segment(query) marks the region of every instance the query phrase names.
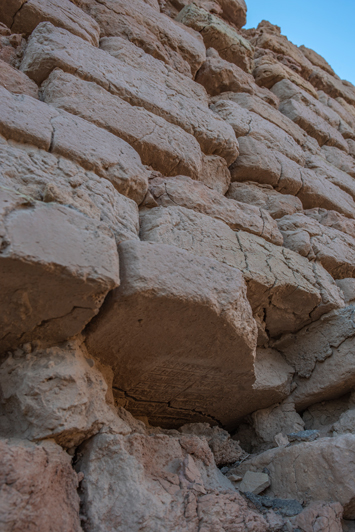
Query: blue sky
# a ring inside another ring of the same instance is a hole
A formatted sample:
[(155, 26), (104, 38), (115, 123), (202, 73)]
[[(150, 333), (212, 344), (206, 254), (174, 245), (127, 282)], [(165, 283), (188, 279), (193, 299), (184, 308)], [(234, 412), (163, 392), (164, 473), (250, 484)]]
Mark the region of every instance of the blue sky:
[(313, 49), (323, 56), (342, 79), (346, 79), (355, 85), (355, 0), (246, 0), (248, 11), (246, 28), (256, 27), (261, 20), (265, 19), (281, 27), (281, 31), (296, 45), (304, 45)]

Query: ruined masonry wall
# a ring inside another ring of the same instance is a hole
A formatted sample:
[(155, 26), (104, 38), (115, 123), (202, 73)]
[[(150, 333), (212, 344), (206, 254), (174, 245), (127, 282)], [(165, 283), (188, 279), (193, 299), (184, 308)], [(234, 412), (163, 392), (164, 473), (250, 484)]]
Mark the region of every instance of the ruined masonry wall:
[(327, 61), (313, 50), (293, 45), (277, 26), (263, 20), (257, 28), (245, 30), (247, 5), (241, 0), (0, 0), (0, 532), (337, 532), (355, 530), (355, 87), (337, 76)]

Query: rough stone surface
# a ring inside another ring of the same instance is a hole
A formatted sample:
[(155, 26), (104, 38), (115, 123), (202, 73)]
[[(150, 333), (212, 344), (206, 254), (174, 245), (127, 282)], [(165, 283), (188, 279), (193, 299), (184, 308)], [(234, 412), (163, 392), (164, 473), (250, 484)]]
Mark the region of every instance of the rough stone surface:
[(8, 26), (0, 22), (0, 59), (4, 61), (13, 67), (18, 68), (22, 58), (24, 50), (26, 46), (26, 40), (19, 34), (13, 34)]
[(201, 183), (196, 182), (185, 176), (179, 176), (169, 179), (157, 177), (150, 181), (149, 190), (157, 205), (165, 207), (172, 206), (179, 206), (193, 210), (223, 221), (233, 230), (243, 230), (261, 236), (266, 240), (278, 245), (282, 245), (282, 239), (281, 235), (277, 229), (277, 225), (265, 211), (257, 207), (248, 206), (247, 204), (226, 198), (217, 192), (210, 189)]
[(337, 285), (341, 290), (344, 296), (344, 300), (346, 304), (347, 303), (354, 301), (355, 297), (355, 279), (349, 278), (344, 278), (346, 279), (341, 279), (336, 281)]
[[(218, 2), (206, 0), (194, 0), (194, 2), (197, 6), (201, 7), (210, 12), (218, 15), (228, 22), (239, 29), (246, 24), (246, 20), (247, 7), (246, 5), (245, 0), (218, 0)], [(161, 7), (164, 12), (168, 12), (169, 16), (175, 17), (179, 9), (181, 9), (185, 6), (191, 4), (193, 0), (173, 0), (168, 8), (169, 1), (168, 3)]]
[(297, 197), (287, 194), (282, 194), (276, 191), (271, 185), (261, 184), (250, 182), (238, 183), (240, 182), (233, 182), (228, 190), (227, 197), (235, 200), (241, 202), (257, 206), (267, 211), (275, 219), (281, 218), (284, 216), (293, 214), (302, 211), (302, 203)]
[(326, 145), (335, 146), (345, 151), (348, 151), (348, 147), (346, 142), (338, 131), (327, 123), (323, 118), (314, 113), (312, 109), (293, 99), (291, 99), (283, 102), (280, 107), (280, 111), (302, 128), (311, 136), (316, 139), (320, 146)]
[(307, 81), (296, 72), (287, 66), (282, 64), (270, 55), (265, 55), (255, 60), (255, 67), (253, 73), (256, 83), (260, 86), (270, 89), (278, 82), (284, 79), (289, 80), (312, 95), (317, 97), (317, 92), (310, 82)]
[(266, 21), (262, 21), (258, 26), (254, 36), (250, 39), (252, 44), (257, 48), (262, 48), (276, 53), (276, 54), (290, 58), (296, 63), (300, 70), (301, 75), (307, 79), (311, 73), (313, 68), (311, 63), (298, 47), (289, 41), (286, 36), (282, 35), (279, 27), (273, 25)]
[(139, 156), (136, 151), (123, 140), (79, 117), (75, 117), (64, 111), (59, 112), (50, 106), (24, 95), (13, 95), (6, 90), (0, 88), (1, 101), (0, 132), (4, 137), (17, 141), (31, 143), (38, 147), (75, 161), (87, 170), (92, 171), (112, 182), (118, 191), (141, 204), (148, 188), (148, 172), (142, 164)]
[(247, 6), (246, 5), (245, 0), (219, 0), (219, 4), (222, 9), (221, 15), (226, 21), (231, 22), (238, 28), (240, 28), (245, 25), (246, 21)]
[(226, 91), (243, 92), (253, 94), (257, 88), (252, 75), (245, 72), (242, 68), (231, 62), (221, 58), (218, 52), (213, 48), (208, 48), (206, 61), (203, 63), (196, 76), (196, 81), (202, 85), (211, 96), (215, 96)]
[[(260, 510), (267, 509), (272, 509), (279, 514), (287, 518), (291, 517), (296, 516), (302, 513), (303, 509), (302, 505), (296, 500), (292, 499), (287, 499), (273, 498), (266, 496), (259, 495), (259, 496), (249, 493), (245, 494), (249, 500)], [(291, 525), (290, 520), (286, 520), (286, 523), (282, 523), (281, 526), (286, 524), (289, 530), (294, 530), (288, 526)]]
[(253, 387), (256, 398), (266, 395), (264, 391), (269, 390), (269, 400), (270, 404), (274, 404), (278, 401), (281, 401), (287, 397), (290, 393), (292, 385), (292, 378), (294, 371), (293, 369), (277, 351), (269, 348), (257, 348), (256, 352), (255, 367), (256, 381)]
[(183, 130), (141, 107), (136, 107), (131, 105), (117, 96), (112, 95), (104, 89), (94, 83), (86, 82), (59, 70), (54, 70), (42, 88), (42, 93), (44, 101), (59, 109), (63, 109), (93, 123), (99, 127), (105, 129), (129, 143), (139, 154), (144, 164), (150, 166), (166, 175), (174, 175), (183, 174), (197, 179), (202, 173), (202, 155), (200, 147), (194, 137)]
[(343, 120), (354, 130), (355, 124), (354, 108), (344, 100), (340, 98), (336, 99), (332, 98), (322, 91), (318, 91), (319, 101), (326, 105), (331, 109), (337, 113), (341, 118)]
[(250, 471), (247, 471), (243, 477), (242, 482), (238, 485), (238, 489), (243, 492), (248, 492), (257, 495), (261, 493), (270, 486), (270, 481), (268, 475), (264, 473), (258, 473)]
[[(355, 85), (337, 76), (325, 59), (306, 47), (293, 45), (277, 26), (263, 19), (256, 28), (245, 29), (247, 5), (244, 0), (0, 0), (0, 441), (0, 529), (11, 532), (349, 532), (355, 522), (354, 452), (355, 416)], [(327, 40), (336, 42), (336, 30)]]
[(298, 337), (285, 336), (276, 343), (276, 348), (284, 353), (289, 363), (294, 366), (299, 375), (296, 380), (297, 387), (291, 396), (296, 405), (297, 409), (301, 410), (313, 404), (318, 402), (337, 398), (351, 391), (354, 386), (354, 371), (352, 358), (354, 327), (353, 315), (354, 309), (352, 304), (343, 309), (333, 312), (321, 319), (316, 329), (313, 324), (300, 332)]
[(302, 52), (305, 57), (314, 65), (319, 67), (326, 71), (331, 75), (335, 75), (333, 70), (326, 60), (316, 52), (313, 50), (303, 45), (302, 44), (299, 48)]
[(139, 224), (137, 204), (132, 200), (118, 193), (108, 180), (102, 179), (92, 172), (88, 172), (78, 165), (62, 157), (55, 156), (32, 146), (8, 142), (0, 136), (0, 186), (17, 192), (35, 200), (69, 206), (92, 219), (103, 222), (110, 228), (116, 239), (117, 243), (121, 241), (138, 239)]
[(228, 432), (216, 426), (212, 427), (206, 423), (193, 423), (191, 424), (186, 424), (179, 428), (179, 430), (182, 434), (193, 435), (207, 440), (217, 466), (219, 467), (232, 464), (246, 456), (246, 453), (242, 450), (237, 441), (232, 440)]
[(95, 361), (91, 359), (80, 340), (72, 341), (61, 345), (45, 349), (38, 348), (28, 352), (18, 349), (4, 360), (0, 367), (0, 394), (1, 400), (0, 431), (1, 437), (25, 438), (34, 441), (46, 439), (53, 439), (61, 446), (68, 449), (75, 447), (85, 440), (98, 432), (105, 424), (125, 432), (123, 423), (119, 426), (119, 420), (106, 402), (108, 387), (101, 373), (95, 366)]
[(305, 323), (330, 310), (343, 305), (343, 301), (334, 282), (322, 267), (316, 264), (312, 266), (306, 259), (291, 251), (274, 245), (257, 236), (240, 231), (235, 234), (225, 223), (181, 207), (160, 207), (142, 214), (140, 235), (143, 240), (176, 246), (196, 255), (208, 256), (242, 271), (248, 285), (248, 297), (255, 314), (264, 316), (266, 326), (271, 336), (276, 336), (283, 331), (295, 331)]
[(324, 177), (330, 182), (345, 192), (354, 199), (355, 195), (354, 178), (349, 175), (343, 171), (328, 163), (324, 158), (320, 156), (316, 156), (312, 155), (307, 160), (307, 166), (312, 169), (315, 174), (319, 176)]
[(8, 24), (11, 21), (9, 25), (14, 33), (23, 34), (27, 36), (31, 34), (38, 24), (44, 21), (48, 21), (55, 25), (65, 29), (97, 46), (99, 41), (100, 29), (97, 23), (89, 16), (68, 0), (3, 0), (1, 3), (1, 12), (0, 21)]
[(320, 434), (319, 431), (315, 430), (303, 430), (301, 431), (289, 434), (287, 436), (290, 442), (309, 442), (314, 441), (319, 438)]
[(148, 171), (143, 165), (138, 154), (129, 144), (110, 133), (79, 117), (75, 117), (63, 111), (52, 120), (51, 124), (53, 131), (51, 146), (51, 152), (56, 155), (63, 156), (77, 162), (87, 170), (96, 172), (100, 177), (108, 179), (120, 193), (132, 199), (139, 205), (143, 200), (148, 188)]
[(327, 227), (333, 228), (343, 232), (355, 238), (355, 221), (346, 217), (343, 215), (335, 211), (323, 209), (315, 209), (310, 209), (305, 211), (306, 215), (316, 220), (323, 225)]
[(123, 0), (105, 0), (98, 2), (94, 0), (74, 0), (78, 5), (98, 22), (101, 32), (101, 36), (120, 36), (139, 46), (148, 53), (186, 75), (194, 75), (205, 58), (205, 49), (201, 37), (195, 32), (191, 32), (165, 15), (141, 0), (135, 0), (129, 4)]
[(228, 165), (225, 159), (217, 155), (204, 155), (202, 159), (202, 170), (198, 177), (198, 180), (208, 187), (214, 190), (223, 195), (227, 192), (231, 182), (231, 177)]
[[(10, 28), (13, 22), (13, 18), (16, 13), (21, 7), (25, 0), (13, 0), (7, 3), (3, 2), (2, 5), (2, 16), (1, 25), (6, 27), (8, 31), (7, 35), (11, 33)], [(2, 34), (6, 35), (5, 31), (2, 27)]]
[(343, 532), (342, 521), (343, 509), (340, 503), (332, 503), (316, 502), (311, 504), (298, 515), (290, 519), (293, 530), (304, 532)]
[[(336, 423), (338, 423), (344, 414), (348, 421), (350, 417), (349, 414), (353, 412), (354, 403), (352, 394), (346, 394), (338, 399), (327, 401), (325, 401), (311, 405), (307, 410), (303, 412), (302, 417), (305, 423), (305, 428), (308, 430), (316, 430), (320, 433), (321, 437), (329, 436), (333, 436), (333, 428)], [(340, 423), (337, 427), (340, 428)]]
[[(296, 335), (286, 335), (275, 342), (275, 347), (284, 355), (286, 359), (296, 370), (300, 377), (309, 378), (316, 367), (321, 376), (323, 371), (327, 372), (327, 365), (333, 365), (339, 359), (346, 354), (346, 343), (351, 344), (351, 338), (355, 331), (354, 318), (354, 307), (351, 305), (323, 316), (317, 323), (304, 328)], [(328, 383), (327, 378), (323, 384), (328, 385), (334, 380), (330, 373)], [(299, 394), (301, 390), (295, 390), (295, 395)], [(328, 363), (325, 362), (328, 357), (331, 357)], [(309, 381), (310, 389), (313, 383)], [(322, 363), (316, 366), (317, 362)], [(341, 366), (338, 371), (342, 371)]]
[[(345, 138), (354, 138), (353, 121), (344, 120), (344, 114), (348, 116), (348, 113), (339, 112), (340, 105), (336, 101), (332, 100), (333, 103), (329, 104), (329, 98), (325, 94), (321, 92), (321, 96), (314, 97), (301, 88), (292, 83), (288, 80), (283, 80), (275, 85), (271, 91), (276, 94), (281, 101), (280, 111), (285, 104), (293, 115), (292, 120), (302, 122), (301, 128), (308, 130), (311, 135), (317, 137), (318, 140), (324, 143), (327, 133), (329, 137), (328, 144), (330, 145), (339, 143), (342, 150), (347, 152), (347, 148), (339, 135)], [(293, 111), (288, 102), (291, 98), (294, 103)], [(337, 130), (338, 134), (333, 130)], [(308, 107), (305, 110), (304, 106)]]
[(339, 418), (331, 427), (332, 435), (353, 434), (355, 426), (355, 412), (354, 405), (352, 400), (348, 401), (351, 402), (349, 410), (341, 414)]
[(336, 229), (327, 227), (302, 213), (298, 213), (285, 216), (278, 221), (278, 226), (284, 238), (284, 246), (297, 252), (311, 260), (319, 261), (325, 269), (331, 274), (334, 279), (350, 278), (355, 276), (355, 239), (351, 236), (343, 232)]
[[(238, 154), (237, 142), (232, 128), (210, 111), (204, 103), (200, 103), (185, 96), (184, 89), (178, 91), (173, 89), (174, 99), (169, 97), (170, 92), (153, 78), (145, 72), (113, 57), (105, 51), (96, 49), (75, 36), (48, 23), (41, 23), (32, 34), (22, 63), (21, 68), (31, 78), (40, 83), (46, 79), (54, 68), (61, 68), (64, 72), (75, 73), (78, 77), (94, 82), (133, 105), (140, 106), (193, 134), (200, 144), (201, 148), (207, 155), (214, 154), (222, 156), (230, 163), (234, 161)], [(167, 78), (165, 83), (170, 84)]]
[(257, 86), (252, 75), (245, 72), (238, 66), (221, 58), (217, 51), (213, 48), (208, 48), (206, 52), (207, 57), (196, 76), (196, 81), (205, 87), (206, 91), (212, 96), (218, 98), (218, 94), (223, 99), (233, 99), (239, 92), (254, 95), (263, 102), (265, 102), (275, 108), (279, 106), (279, 100), (271, 91), (263, 87)]
[(46, 442), (37, 445), (24, 440), (0, 439), (0, 491), (1, 495), (0, 516), (0, 523), (2, 532), (11, 532), (49, 530), (56, 532), (81, 532), (79, 513), (79, 498), (77, 493), (78, 477), (71, 465), (71, 457), (56, 444), (52, 442)]
[(285, 436), (290, 433), (304, 430), (304, 423), (301, 417), (296, 413), (293, 403), (286, 401), (280, 405), (276, 404), (271, 407), (254, 412), (252, 416), (254, 429), (258, 437), (265, 443), (275, 446), (275, 436), (281, 433)]
[(6, 62), (0, 59), (0, 85), (9, 91), (13, 93), (20, 94), (26, 94), (34, 98), (38, 98), (38, 86), (27, 76), (10, 65)]
[(150, 77), (161, 84), (165, 84), (170, 88), (183, 95), (203, 103), (208, 104), (208, 97), (206, 91), (202, 86), (157, 58), (145, 52), (143, 49), (122, 37), (117, 36), (113, 37), (102, 37), (100, 40), (100, 48), (108, 53), (113, 57), (120, 61), (147, 73)]
[(349, 153), (354, 159), (355, 155), (355, 141), (351, 139), (347, 139), (347, 141), (349, 149)]
[[(126, 438), (105, 434), (96, 436), (81, 447), (81, 459), (76, 468), (85, 474), (80, 490), (83, 509), (87, 517), (86, 526), (88, 530), (104, 531), (113, 526), (119, 532), (138, 531), (143, 520), (147, 529), (159, 532), (173, 532), (180, 529), (193, 532), (199, 528), (203, 530), (222, 530), (268, 532), (267, 520), (248, 508), (247, 503), (233, 488), (231, 484), (206, 458), (207, 442), (191, 435), (188, 446), (187, 435), (172, 437), (158, 433), (151, 435), (134, 433)], [(102, 470), (108, 472), (103, 476)]]
[[(249, 136), (244, 136), (239, 138), (239, 156), (234, 164), (230, 168), (232, 181), (244, 182), (253, 180), (255, 182), (262, 184), (269, 184), (276, 187), (281, 178), (282, 167), (275, 151), (267, 148), (264, 143)], [(293, 188), (297, 193), (302, 185), (300, 176), (295, 172), (293, 175), (293, 182), (296, 182)]]
[(2, 337), (0, 343), (2, 351), (33, 340), (41, 340), (45, 343), (62, 341), (80, 332), (98, 311), (107, 293), (119, 284), (118, 265), (118, 257), (115, 243), (112, 233), (103, 223), (92, 220), (70, 208), (60, 205), (43, 203), (2, 188), (1, 193), (1, 244), (2, 313), (1, 325)]
[[(353, 469), (355, 448), (354, 443), (355, 435), (344, 435), (336, 438), (325, 438), (308, 443), (301, 443), (294, 446), (272, 449), (246, 461), (240, 466), (232, 470), (236, 474), (242, 474), (247, 471), (261, 471), (265, 466), (269, 471), (271, 484), (266, 494), (278, 497), (285, 497), (297, 499), (301, 502), (313, 502), (321, 500), (327, 502), (339, 502), (344, 508), (344, 518), (353, 519), (355, 515), (354, 508), (354, 478)], [(291, 474), (285, 475), (284, 470), (289, 470)], [(292, 469), (288, 469), (291, 462), (293, 464)]]
[(330, 181), (321, 173), (318, 174), (311, 169), (305, 169), (301, 171), (302, 188), (297, 194), (303, 205), (304, 209), (310, 209), (319, 208), (337, 212), (344, 215), (349, 218), (355, 218), (355, 204), (353, 198), (345, 191), (341, 189), (335, 184)]
[(0, 121), (0, 134), (12, 140), (32, 144), (38, 147), (49, 151), (51, 145), (53, 129), (50, 121), (59, 114), (49, 106), (26, 95), (13, 94), (4, 88), (0, 87), (1, 106)]
[(271, 123), (257, 114), (241, 107), (236, 102), (229, 100), (220, 100), (211, 106), (212, 110), (229, 123), (234, 130), (237, 137), (238, 138), (247, 136), (264, 143), (267, 148), (274, 149), (281, 152), (281, 153), (299, 164), (304, 165), (305, 160), (303, 152), (301, 148), (291, 136), (282, 129)]
[[(307, 145), (308, 139), (302, 129), (286, 116), (279, 112), (274, 106), (259, 95), (250, 94), (246, 91), (240, 91), (238, 92), (223, 92), (213, 99), (213, 101), (224, 100), (229, 100), (233, 101), (243, 108), (256, 114), (272, 123), (276, 126), (284, 130), (288, 134), (292, 136), (297, 143), (301, 146)], [(277, 100), (277, 107), (279, 106), (279, 102)]]
[(334, 166), (340, 170), (348, 174), (352, 177), (355, 177), (355, 162), (354, 158), (350, 155), (345, 154), (344, 152), (335, 147), (329, 146), (323, 146), (322, 151), (327, 161)]
[[(114, 376), (113, 386), (136, 414), (142, 411), (157, 424), (178, 423), (179, 418), (184, 422), (217, 419), (224, 425), (232, 425), (247, 405), (240, 404), (244, 389), (251, 387), (254, 381), (254, 364), (256, 340), (256, 327), (246, 295), (246, 287), (240, 272), (209, 258), (195, 256), (175, 247), (145, 242), (140, 243), (128, 242), (120, 245), (121, 284), (119, 290), (113, 292), (107, 300), (99, 317), (89, 328), (87, 341), (88, 351), (113, 368)], [(231, 386), (229, 408), (225, 409), (224, 402), (227, 386)], [(164, 379), (157, 380), (157, 375), (165, 375)], [(213, 371), (219, 372), (218, 381)], [(216, 388), (211, 398), (211, 387)], [(163, 338), (160, 330), (165, 330)], [(206, 319), (209, 325), (206, 330)]]
[[(341, 396), (354, 388), (354, 371), (352, 359), (353, 347), (354, 340), (352, 336), (348, 336), (338, 348), (334, 348), (331, 356), (322, 364), (317, 364), (310, 378), (306, 379), (301, 377), (296, 378), (297, 389), (293, 392), (292, 397), (298, 409), (303, 409), (314, 403), (326, 400), (334, 399)], [(323, 354), (323, 357), (327, 355)]]
[(184, 7), (175, 19), (200, 33), (207, 48), (214, 48), (220, 55), (224, 59), (235, 64), (245, 71), (250, 73), (253, 69), (253, 46), (229, 25), (214, 15), (193, 3)]
[[(267, 148), (264, 143), (251, 137), (239, 137), (239, 156), (234, 164), (230, 168), (232, 181), (243, 182), (253, 181), (262, 185), (266, 184), (270, 185), (283, 194), (291, 194), (297, 196), (302, 203), (304, 209), (314, 209), (319, 208), (337, 212), (349, 218), (355, 218), (355, 203), (351, 195), (341, 189), (327, 177), (321, 168), (317, 173), (317, 168), (304, 168), (275, 150)], [(350, 185), (352, 178), (348, 177), (346, 185)], [(339, 178), (338, 172), (335, 177)], [(334, 171), (332, 174), (334, 179)]]
[(313, 71), (309, 78), (310, 83), (318, 90), (322, 91), (334, 98), (343, 98), (348, 104), (355, 105), (355, 92), (351, 90), (351, 88), (346, 85), (339, 79), (329, 74), (323, 70), (316, 67)]

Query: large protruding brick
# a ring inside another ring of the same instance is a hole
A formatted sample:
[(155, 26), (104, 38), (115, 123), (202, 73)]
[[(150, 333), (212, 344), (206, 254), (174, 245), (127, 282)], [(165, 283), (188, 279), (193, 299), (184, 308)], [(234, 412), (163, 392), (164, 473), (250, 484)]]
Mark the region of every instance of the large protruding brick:
[(119, 284), (118, 259), (115, 241), (111, 232), (103, 223), (95, 221), (69, 207), (36, 201), (15, 192), (9, 192), (4, 188), (1, 192), (1, 222), (0, 226), (1, 248), (0, 258), (1, 280), (1, 334), (0, 347), (1, 353), (24, 343), (38, 340), (48, 345), (65, 340), (80, 332), (98, 311), (107, 293)]
[(298, 198), (289, 194), (282, 194), (276, 191), (272, 186), (265, 184), (264, 185), (253, 182), (233, 182), (230, 187), (226, 196), (237, 201), (256, 206), (267, 211), (275, 219), (302, 211), (302, 203)]
[(208, 105), (208, 96), (204, 88), (189, 77), (184, 75), (162, 61), (146, 52), (143, 49), (122, 37), (115, 36), (113, 37), (104, 37), (100, 39), (100, 48), (121, 62), (145, 72), (153, 79), (157, 82), (163, 84), (167, 83), (167, 86), (180, 94), (197, 100), (204, 104)]
[(293, 399), (297, 407), (302, 407), (343, 395), (351, 389), (355, 381), (354, 363), (352, 359), (352, 348), (355, 334), (354, 305), (350, 305), (342, 309), (334, 311), (321, 317), (321, 319), (309, 326), (304, 328), (294, 335), (285, 335), (275, 342), (275, 346), (292, 366), (298, 374), (298, 385), (293, 394)]
[[(230, 168), (232, 181), (242, 182), (253, 181), (263, 185), (267, 184), (272, 186), (281, 193), (295, 195), (301, 200), (304, 209), (323, 208), (336, 211), (350, 218), (355, 218), (355, 203), (352, 197), (348, 193), (337, 186), (339, 179), (334, 183), (328, 179), (324, 172), (302, 167), (276, 150), (269, 148), (262, 142), (248, 135), (239, 139), (240, 155)], [(349, 187), (352, 178), (347, 176), (346, 184), (342, 178), (342, 188)], [(325, 163), (324, 158), (309, 158), (308, 164), (311, 165), (314, 160), (319, 159)], [(332, 169), (332, 165), (327, 165), (328, 171)], [(332, 181), (335, 176), (333, 171)], [(333, 167), (334, 171), (338, 170)]]
[(183, 435), (177, 431), (167, 434), (157, 429), (156, 433), (149, 434), (143, 428), (125, 437), (114, 434), (100, 434), (84, 443), (80, 450), (80, 455), (76, 467), (84, 476), (80, 493), (83, 513), (86, 517), (85, 524), (88, 531), (105, 532), (112, 529), (116, 532), (138, 532), (142, 525), (148, 530), (156, 532), (201, 531), (209, 531), (230, 530), (234, 532), (266, 532), (270, 529), (265, 519), (255, 511), (250, 509), (241, 495), (235, 491), (231, 483), (215, 465), (211, 451), (208, 445), (208, 437), (212, 431), (208, 425), (202, 425), (202, 434), (198, 436), (187, 431)]
[(113, 368), (114, 375), (113, 386), (116, 393), (129, 402), (128, 409), (137, 415), (147, 415), (154, 423), (167, 425), (196, 420), (218, 420), (224, 425), (232, 426), (247, 408), (242, 399), (245, 392), (250, 390), (254, 380), (254, 364), (256, 341), (256, 326), (246, 294), (246, 287), (241, 272), (210, 258), (197, 256), (172, 246), (145, 242), (126, 242), (119, 245), (121, 285), (106, 300), (101, 312), (88, 328), (87, 341), (89, 352)]

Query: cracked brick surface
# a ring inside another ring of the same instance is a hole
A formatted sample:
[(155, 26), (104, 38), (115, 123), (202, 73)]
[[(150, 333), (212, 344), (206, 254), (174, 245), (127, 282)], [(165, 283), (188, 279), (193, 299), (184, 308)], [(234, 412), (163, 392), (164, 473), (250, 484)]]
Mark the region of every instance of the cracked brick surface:
[(308, 260), (289, 250), (272, 244), (257, 236), (241, 231), (235, 232), (220, 221), (182, 207), (159, 207), (142, 214), (140, 235), (143, 240), (167, 244), (182, 248), (196, 255), (211, 257), (242, 271), (248, 286), (248, 298), (256, 315), (265, 315), (264, 325), (271, 336), (276, 336), (283, 332), (295, 331), (307, 323), (319, 318), (323, 314), (344, 305), (339, 291), (330, 275), (318, 264), (312, 265)]
[(78, 76), (89, 81), (94, 81), (112, 93), (119, 96), (133, 105), (140, 106), (172, 123), (181, 127), (187, 132), (194, 135), (206, 155), (214, 154), (222, 156), (230, 163), (234, 161), (238, 154), (235, 136), (230, 126), (216, 116), (206, 105), (186, 97), (181, 90), (175, 90), (167, 91), (147, 73), (121, 60), (117, 60), (105, 51), (96, 49), (75, 36), (48, 23), (42, 23), (33, 32), (22, 63), (21, 68), (29, 77), (40, 83), (45, 80), (54, 68), (61, 68), (64, 72), (74, 73)]
[(37, 340), (47, 343), (62, 341), (79, 333), (98, 311), (107, 293), (119, 284), (117, 252), (113, 235), (106, 225), (91, 219), (74, 210), (62, 205), (46, 204), (3, 187), (1, 191), (0, 260), (1, 267), (2, 291), (1, 337), (0, 344), (2, 352), (24, 343)]
[(91, 82), (86, 82), (56, 69), (42, 87), (44, 101), (58, 109), (62, 109), (95, 124), (99, 127), (105, 129), (124, 140), (134, 148), (140, 156), (143, 164), (150, 166), (168, 176), (182, 174), (198, 179), (202, 173), (202, 153), (199, 145), (195, 138), (179, 127), (172, 124), (141, 107), (136, 107), (131, 105), (117, 96), (112, 95), (101, 87)]
[[(240, 395), (245, 390), (250, 390), (255, 380), (254, 367), (256, 340), (256, 326), (246, 294), (246, 288), (241, 272), (210, 258), (197, 256), (175, 247), (147, 242), (126, 242), (119, 246), (121, 270), (121, 286), (107, 299), (98, 319), (93, 321), (88, 331), (87, 344), (90, 353), (112, 367), (114, 375), (113, 387), (124, 392), (123, 399), (128, 399), (129, 408), (139, 416), (139, 411), (148, 411), (158, 424), (179, 423), (179, 419), (187, 422), (195, 419), (199, 421), (217, 419), (224, 425), (232, 424), (236, 414), (240, 409)], [(230, 396), (230, 406), (226, 409), (224, 403), (225, 390), (232, 386), (233, 392)]]
[(252, 206), (245, 203), (227, 199), (221, 194), (204, 186), (203, 184), (195, 182), (184, 176), (178, 176), (173, 179), (165, 179), (160, 177), (156, 177), (150, 180), (149, 190), (157, 205), (165, 207), (172, 206), (178, 206), (185, 207), (223, 221), (233, 230), (243, 230), (262, 237), (266, 240), (278, 245), (282, 245), (282, 238), (277, 229), (277, 224), (271, 218), (265, 210)]
[(244, 29), (247, 6), (242, 0), (0, 0), (0, 532), (213, 532), (338, 532), (355, 518), (354, 486), (355, 190), (355, 86), (337, 76), (325, 59), (310, 49), (292, 44), (279, 28), (264, 19), (256, 28)]
[(148, 187), (148, 172), (142, 164), (138, 153), (124, 141), (104, 130), (80, 118), (63, 111), (58, 111), (50, 106), (24, 95), (13, 95), (5, 89), (0, 88), (2, 111), (0, 122), (0, 133), (6, 137), (16, 141), (29, 143), (57, 155), (66, 157), (82, 165), (86, 170), (93, 171), (112, 182), (118, 191), (135, 200), (138, 204), (142, 202)]
[(137, 204), (132, 200), (118, 193), (110, 182), (91, 172), (86, 171), (74, 162), (60, 156), (56, 157), (52, 154), (33, 146), (7, 141), (0, 136), (0, 186), (19, 193), (34, 200), (69, 206), (96, 221), (105, 223), (111, 230), (118, 243), (124, 240), (131, 240), (138, 239), (139, 224)]
[(39, 23), (45, 21), (49, 21), (55, 25), (66, 29), (76, 35), (96, 46), (98, 45), (100, 32), (99, 27), (95, 20), (86, 14), (73, 3), (68, 0), (2, 0), (0, 4), (1, 10), (0, 21), (8, 25), (14, 33), (22, 34), (26, 36), (30, 35)]

